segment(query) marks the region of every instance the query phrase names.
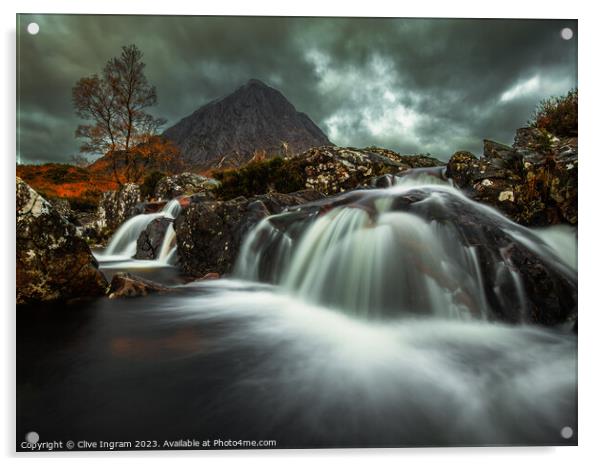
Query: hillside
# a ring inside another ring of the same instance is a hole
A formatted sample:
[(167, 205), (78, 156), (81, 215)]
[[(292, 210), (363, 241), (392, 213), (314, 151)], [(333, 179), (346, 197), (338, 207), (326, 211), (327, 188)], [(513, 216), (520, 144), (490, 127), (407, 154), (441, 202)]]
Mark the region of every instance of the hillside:
[(283, 94), (258, 80), (252, 79), (228, 96), (211, 102), (203, 106), (164, 132), (164, 136), (172, 141), (180, 148), (185, 162), (192, 167), (199, 169), (231, 167), (241, 166), (256, 154), (267, 155), (294, 155), (316, 146), (333, 145), (315, 123), (305, 114), (297, 111)]

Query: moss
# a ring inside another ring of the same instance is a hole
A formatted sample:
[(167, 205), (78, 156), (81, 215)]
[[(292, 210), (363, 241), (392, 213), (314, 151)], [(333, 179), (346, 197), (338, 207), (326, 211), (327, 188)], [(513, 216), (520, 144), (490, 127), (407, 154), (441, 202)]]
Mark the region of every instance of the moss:
[(251, 163), (238, 169), (230, 169), (214, 173), (214, 177), (222, 184), (216, 189), (216, 195), (219, 199), (226, 200), (235, 198), (239, 196), (249, 197), (270, 192), (289, 193), (304, 189), (306, 180), (305, 168), (306, 164), (303, 160), (296, 158), (287, 159), (280, 157), (275, 157), (270, 159)]
[(77, 197), (72, 197), (66, 198), (69, 202), (72, 209), (78, 211), (94, 211), (97, 209), (102, 193), (98, 190), (86, 190), (81, 196)]
[(143, 199), (151, 198), (154, 194), (157, 185), (160, 180), (166, 176), (166, 174), (162, 172), (158, 171), (153, 171), (145, 177), (140, 187), (141, 195)]

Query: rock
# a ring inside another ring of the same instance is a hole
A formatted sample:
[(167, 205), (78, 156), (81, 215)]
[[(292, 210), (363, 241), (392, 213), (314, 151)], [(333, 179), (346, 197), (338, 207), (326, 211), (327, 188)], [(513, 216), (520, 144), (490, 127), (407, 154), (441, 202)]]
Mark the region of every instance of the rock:
[(361, 187), (371, 186), (372, 179), (385, 174), (398, 174), (411, 168), (441, 166), (445, 163), (426, 155), (401, 155), (389, 150), (375, 147), (360, 149), (325, 146), (311, 149), (296, 157), (303, 160), (306, 181), (305, 186), (328, 195), (343, 192)]
[[(425, 253), (416, 254), (411, 260), (415, 262), (412, 266), (412, 271), (425, 274), (465, 304), (472, 314), (479, 316), (485, 310), (489, 318), (510, 323), (531, 323), (545, 325), (555, 325), (574, 321), (577, 315), (577, 275), (549, 252), (540, 238), (526, 229), (446, 188), (430, 187), (390, 193), (356, 191), (323, 199), (271, 218), (264, 229), (255, 231), (252, 242), (246, 246), (246, 253), (252, 266), (255, 279), (272, 282), (282, 278), (282, 271), (286, 266), (288, 256), (281, 253), (284, 239), (287, 249), (295, 250), (312, 223), (336, 207), (344, 206), (365, 211), (378, 228), (378, 217), (382, 215), (382, 197), (391, 202), (388, 212), (403, 212), (418, 216), (434, 227), (441, 242), (423, 243), (411, 235), (397, 238), (388, 254), (401, 254), (406, 243), (416, 252), (423, 248), (446, 248), (445, 264)], [(382, 272), (379, 278), (391, 292), (385, 294), (383, 303), (389, 316), (398, 317), (399, 307), (394, 290), (396, 286), (395, 267), (388, 263), (388, 273)], [(429, 292), (420, 293), (413, 288), (417, 300), (423, 299)], [(543, 254), (534, 252), (532, 245), (539, 247)], [(330, 265), (338, 271), (335, 258)], [(327, 294), (326, 298), (335, 300), (339, 297)], [(403, 225), (409, 220), (399, 218)], [(384, 238), (369, 235), (365, 238)], [(466, 285), (477, 276), (471, 285)], [(347, 250), (342, 248), (341, 255)], [(363, 228), (373, 227), (369, 224)]]
[(126, 220), (134, 215), (136, 211), (136, 207), (141, 201), (141, 195), (139, 186), (135, 184), (129, 183), (124, 185), (117, 191), (109, 191), (102, 194), (97, 213), (97, 228), (101, 230), (105, 228), (110, 231), (114, 231)]
[(204, 276), (199, 279), (199, 281), (210, 280), (215, 280), (220, 278), (220, 274), (216, 272), (211, 272), (204, 275)]
[(543, 129), (531, 127), (518, 128), (515, 134), (513, 148), (536, 152), (541, 152), (558, 146), (561, 140)]
[(164, 136), (176, 143), (188, 165), (198, 168), (216, 168), (237, 167), (243, 165), (260, 153), (268, 157), (297, 154), (313, 147), (331, 144), (326, 135), (304, 113), (298, 112), (292, 104), (277, 90), (253, 78), (233, 93), (223, 98), (215, 100), (203, 106), (164, 132)]
[(131, 211), (132, 216), (143, 214), (156, 213), (162, 210), (165, 205), (166, 205), (167, 201), (144, 201), (146, 202), (141, 202), (137, 204)]
[[(393, 208), (414, 213), (429, 221), (435, 221), (445, 224), (453, 224), (460, 234), (461, 242), (475, 250), (488, 302), (492, 312), (501, 321), (517, 323), (523, 321), (545, 325), (554, 325), (575, 319), (577, 312), (577, 281), (575, 275), (557, 263), (556, 259), (538, 255), (523, 243), (517, 240), (517, 236), (523, 236), (533, 243), (542, 245), (541, 240), (529, 231), (509, 222), (505, 218), (492, 215), (476, 204), (468, 204), (459, 197), (449, 193), (437, 194), (444, 197), (445, 209), (436, 207), (440, 201), (427, 192), (417, 190), (412, 194), (400, 196), (394, 203)], [(511, 276), (505, 280), (500, 280), (500, 263), (508, 270), (517, 272), (527, 301), (522, 304), (515, 291), (516, 286)]]
[(185, 172), (180, 174), (171, 176), (167, 176), (161, 179), (157, 184), (154, 195), (156, 199), (168, 201), (182, 195), (188, 195), (203, 192), (209, 192), (217, 187), (217, 181), (197, 174)]
[(73, 223), (77, 222), (77, 216), (71, 208), (70, 202), (66, 199), (61, 198), (57, 198), (50, 201), (55, 210), (62, 216), (70, 222)]
[(465, 188), (472, 184), (472, 179), (476, 171), (480, 171), (478, 158), (470, 152), (466, 151), (458, 151), (453, 154), (448, 162), (446, 175), (453, 180), (458, 187)]
[(193, 202), (175, 219), (175, 227), (180, 265), (184, 272), (193, 277), (200, 277), (213, 272), (223, 275), (231, 272), (243, 239), (247, 232), (264, 218), (272, 214), (278, 213), (291, 206), (296, 206), (323, 198), (319, 192), (309, 190), (288, 194), (274, 193), (256, 196), (249, 199), (240, 197), (227, 201), (207, 201)]
[(122, 298), (127, 298), (145, 296), (152, 293), (163, 293), (171, 291), (171, 289), (158, 283), (137, 276), (130, 273), (117, 273), (112, 278), (109, 291), (109, 299)]
[(483, 154), (484, 157), (492, 159), (495, 158), (499, 158), (503, 159), (508, 157), (508, 156), (512, 151), (512, 147), (490, 140), (486, 139), (482, 142), (484, 143)]
[(103, 295), (107, 287), (106, 279), (98, 269), (98, 264), (84, 239), (78, 236), (74, 225), (67, 221), (53, 206), (18, 177), (16, 183), (16, 284), (17, 304), (56, 301), (64, 301), (81, 298), (90, 298)]
[(133, 258), (141, 260), (154, 260), (158, 258), (160, 253), (164, 238), (167, 230), (173, 222), (173, 219), (164, 217), (160, 217), (153, 220), (149, 223), (144, 231), (140, 235), (137, 241), (137, 247), (135, 257)]
[(530, 226), (541, 226), (560, 223), (577, 224), (577, 138), (561, 140), (536, 128), (520, 128), (517, 132), (514, 145), (511, 147), (488, 140), (484, 141), (484, 156), (480, 159), (468, 152), (457, 152), (449, 159), (446, 175), (472, 199), (494, 206), (516, 222)]

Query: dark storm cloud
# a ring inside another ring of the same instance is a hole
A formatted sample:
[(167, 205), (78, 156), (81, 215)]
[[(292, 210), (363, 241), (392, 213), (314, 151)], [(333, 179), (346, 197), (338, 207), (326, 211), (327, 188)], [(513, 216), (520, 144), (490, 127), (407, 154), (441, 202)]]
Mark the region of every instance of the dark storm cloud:
[[(153, 112), (168, 119), (170, 126), (208, 101), (228, 93), (254, 76), (281, 90), (298, 109), (305, 112), (339, 145), (364, 146), (374, 144), (409, 153), (426, 151), (445, 159), (457, 148), (480, 152), (483, 137), (510, 143), (515, 128), (524, 124), (538, 101), (547, 96), (562, 94), (576, 85), (576, 38), (565, 42), (559, 35), (563, 27), (577, 28), (576, 21), (554, 21), (303, 18), (249, 18), (28, 15), (19, 17), (19, 137), (21, 162), (65, 161), (79, 149), (73, 133), (78, 123), (71, 106), (71, 87), (80, 77), (99, 72), (106, 61), (119, 53), (121, 46), (135, 42), (144, 53), (149, 80), (156, 85), (160, 101)], [(26, 33), (26, 25), (33, 20), (40, 24), (40, 33), (34, 37)]]

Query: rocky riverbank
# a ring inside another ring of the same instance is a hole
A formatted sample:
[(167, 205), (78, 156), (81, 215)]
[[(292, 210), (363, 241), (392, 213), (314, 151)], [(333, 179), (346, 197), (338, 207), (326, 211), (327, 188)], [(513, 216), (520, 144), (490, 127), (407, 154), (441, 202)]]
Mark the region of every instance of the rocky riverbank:
[(578, 138), (559, 138), (536, 128), (522, 128), (517, 130), (513, 146), (508, 146), (489, 140), (484, 141), (483, 157), (479, 158), (469, 152), (462, 151), (454, 153), (447, 164), (447, 176), (470, 197), (475, 200), (496, 208), (518, 223), (528, 226), (543, 226), (563, 223), (573, 225), (578, 224), (577, 199), (578, 171)]
[(78, 235), (75, 226), (47, 201), (17, 177), (16, 184), (16, 304), (26, 304), (102, 296), (106, 293), (108, 286), (106, 279), (98, 269), (98, 264), (84, 239)]
[[(17, 179), (17, 294), (19, 303), (53, 300), (64, 300), (105, 294), (109, 287), (87, 245), (103, 245), (119, 226), (132, 216), (159, 212), (170, 198), (178, 198), (181, 209), (175, 219), (163, 217), (151, 221), (138, 238), (136, 259), (156, 260), (169, 228), (174, 235), (172, 247), (177, 245), (177, 265), (191, 280), (211, 274), (227, 275), (231, 273), (244, 238), (265, 217), (318, 201), (328, 206), (328, 198), (357, 189), (371, 189), (388, 186), (411, 169), (441, 167), (440, 174), (450, 180), (470, 199), (493, 207), (515, 222), (527, 226), (543, 226), (559, 224), (577, 225), (577, 184), (578, 150), (577, 138), (559, 138), (535, 128), (520, 128), (511, 147), (485, 139), (482, 157), (463, 151), (454, 153), (447, 164), (427, 155), (402, 155), (389, 150), (375, 147), (361, 149), (326, 146), (314, 148), (296, 156), (273, 161), (259, 161), (215, 179), (190, 173), (162, 177), (144, 199), (140, 185), (125, 184), (118, 190), (104, 193), (95, 212), (76, 211), (64, 200), (47, 202), (21, 180)], [(531, 276), (542, 278), (540, 264), (522, 250), (507, 243), (513, 263)], [(543, 281), (531, 290), (533, 294), (553, 295), (558, 284), (552, 279)], [(467, 214), (459, 209), (449, 221), (461, 221)], [(484, 229), (471, 220), (465, 231)], [(294, 192), (276, 192), (276, 185), (287, 189), (300, 188)], [(275, 176), (287, 177), (287, 183), (279, 183)], [(242, 185), (247, 195), (236, 195)], [(144, 289), (143, 284), (130, 290)], [(135, 293), (116, 294), (127, 297)], [(128, 283), (136, 279), (128, 276)], [(534, 308), (543, 309), (538, 303)]]

